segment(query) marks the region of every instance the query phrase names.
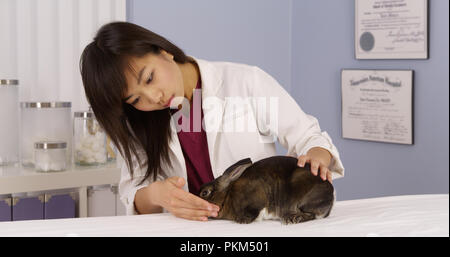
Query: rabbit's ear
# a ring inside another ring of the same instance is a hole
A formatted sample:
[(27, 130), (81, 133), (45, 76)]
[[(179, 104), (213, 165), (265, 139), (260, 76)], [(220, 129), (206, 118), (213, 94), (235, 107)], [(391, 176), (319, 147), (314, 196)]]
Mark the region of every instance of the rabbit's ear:
[(225, 189), (228, 187), (229, 183), (235, 180), (240, 177), (243, 172), (244, 172), (246, 168), (252, 165), (252, 162), (250, 158), (246, 158), (239, 161), (227, 168), (217, 182), (219, 192), (220, 191)]
[(229, 184), (239, 178), (242, 174), (248, 167), (252, 165), (251, 160), (250, 162), (246, 161), (248, 162), (238, 165), (236, 164), (232, 166), (234, 168), (232, 169), (227, 169), (226, 173), (223, 174), (220, 180), (219, 185), (219, 190), (222, 190), (227, 188)]
[(233, 170), (231, 172), (229, 178), (230, 182), (235, 180), (239, 178), (246, 169), (247, 168), (253, 164), (251, 162), (249, 163), (242, 164), (238, 166)]
[(227, 168), (224, 172), (224, 174), (228, 174), (235, 170), (238, 166), (246, 164), (252, 164), (251, 158), (247, 158), (243, 159), (239, 161)]

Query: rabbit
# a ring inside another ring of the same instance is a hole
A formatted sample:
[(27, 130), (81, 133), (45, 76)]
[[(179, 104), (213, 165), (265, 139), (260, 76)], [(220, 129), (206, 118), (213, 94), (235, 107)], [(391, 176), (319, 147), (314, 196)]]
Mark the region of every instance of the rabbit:
[(311, 174), (309, 162), (303, 168), (297, 165), (298, 159), (287, 156), (272, 156), (253, 163), (250, 158), (243, 159), (228, 167), (221, 176), (210, 182), (202, 185), (198, 196), (221, 207), (215, 219), (225, 219), (247, 224), (256, 220), (269, 219), (279, 219), (284, 224), (294, 224), (320, 218), (324, 218), (329, 215), (335, 200), (335, 193), (334, 188), (328, 180), (324, 181), (318, 176)]

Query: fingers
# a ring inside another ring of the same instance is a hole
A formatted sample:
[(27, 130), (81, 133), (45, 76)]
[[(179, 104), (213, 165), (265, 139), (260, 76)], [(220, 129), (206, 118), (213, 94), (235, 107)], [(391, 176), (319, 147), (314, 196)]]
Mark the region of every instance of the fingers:
[[(173, 192), (174, 196), (184, 201), (194, 203), (197, 207), (202, 208), (206, 208), (211, 207), (211, 204), (203, 199), (196, 196), (183, 190), (173, 190)], [(185, 182), (184, 178), (179, 177), (175, 176), (174, 177), (170, 177), (168, 180), (174, 185), (178, 188), (180, 189), (184, 186)]]
[(312, 164), (312, 172), (316, 177), (319, 173), (321, 178), (324, 181), (328, 179), (331, 183), (331, 172), (325, 165), (321, 164)]
[(219, 209), (219, 207), (209, 203), (205, 201), (207, 203), (203, 203), (203, 199), (195, 199), (191, 198), (191, 196), (195, 198), (197, 197), (193, 195), (184, 191), (185, 195), (178, 195), (177, 197), (173, 197), (169, 202), (168, 209), (172, 214), (178, 217), (187, 219), (191, 220), (206, 221), (208, 217), (217, 217)]
[(301, 155), (298, 159), (298, 166), (303, 167), (304, 167), (306, 163), (310, 163), (311, 171), (313, 175), (317, 176), (318, 175), (319, 167), (321, 171), (327, 168), (318, 160), (313, 159), (310, 157), (306, 155)]
[(299, 167), (304, 167), (306, 163), (310, 161), (311, 160), (309, 156), (304, 155), (300, 155), (302, 156), (299, 156), (298, 161), (298, 163), (297, 163)]
[(185, 183), (184, 179), (180, 177), (171, 177), (165, 180), (169, 183), (167, 183), (167, 195), (165, 203), (163, 207), (167, 209), (171, 213), (175, 216), (178, 217), (191, 220), (203, 221), (207, 221), (209, 217), (217, 217), (219, 210), (219, 206), (213, 204), (182, 189)]
[(313, 175), (317, 176), (318, 174), (319, 168), (320, 166), (320, 162), (318, 161), (311, 161), (311, 171), (313, 174)]
[(325, 180), (329, 180), (331, 184), (332, 182), (332, 176), (331, 172), (328, 168), (328, 167), (318, 160), (317, 159), (313, 159), (310, 157), (306, 155), (302, 155), (298, 157), (298, 166), (303, 167), (304, 167), (306, 163), (310, 163), (311, 171), (311, 173), (315, 176), (320, 175), (321, 179), (325, 181)]
[(327, 172), (327, 177), (328, 181), (332, 184), (332, 176), (331, 172)]
[(181, 200), (177, 207), (191, 208), (198, 209), (202, 209), (210, 211), (216, 210), (217, 212), (220, 208), (216, 205), (212, 204), (205, 200), (181, 189), (184, 186), (185, 182), (184, 178), (173, 176), (166, 180), (174, 186), (170, 191), (169, 199), (177, 199)]
[(183, 190), (179, 189), (180, 190), (174, 190), (173, 193), (174, 199), (176, 199), (181, 200), (176, 202), (177, 206), (176, 207), (199, 209), (210, 211), (219, 211), (219, 206), (212, 204), (205, 200), (194, 195)]
[(217, 217), (218, 213), (216, 212), (211, 212), (203, 210), (192, 209), (186, 208), (176, 208), (171, 211), (171, 213), (177, 217), (178, 217), (191, 220), (202, 221), (207, 221), (209, 216), (210, 217)]

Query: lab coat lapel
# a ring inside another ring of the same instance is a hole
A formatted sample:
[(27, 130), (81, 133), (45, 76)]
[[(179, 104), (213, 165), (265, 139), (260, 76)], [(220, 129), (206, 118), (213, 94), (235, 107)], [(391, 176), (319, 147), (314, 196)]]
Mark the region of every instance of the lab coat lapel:
[[(209, 154), (214, 177), (218, 177), (217, 162), (219, 157), (217, 151), (215, 150), (217, 135), (221, 126), (223, 113), (224, 102), (217, 96), (217, 92), (222, 85), (222, 74), (210, 63), (206, 61), (194, 58), (199, 66), (202, 84), (202, 111), (203, 109), (204, 120), (202, 125), (206, 133)], [(184, 156), (181, 147), (176, 130), (174, 119), (171, 119), (171, 127), (172, 139), (169, 143), (169, 147), (172, 151), (176, 158), (172, 163), (174, 170), (167, 176), (174, 176), (176, 175), (182, 177), (187, 180), (187, 174)], [(185, 190), (187, 190), (187, 182), (185, 185)], [(182, 172), (180, 174), (177, 170)]]
[(169, 147), (173, 154), (172, 158), (170, 158), (172, 161), (171, 166), (172, 164), (172, 170), (167, 164), (164, 171), (167, 175), (167, 177), (177, 176), (182, 177), (184, 178), (186, 182), (184, 186), (184, 190), (188, 191), (187, 174), (184, 155), (183, 155), (179, 139), (178, 140), (177, 130), (176, 132), (175, 122), (173, 118), (171, 118), (171, 122), (170, 126), (171, 132), (171, 139), (169, 142)]
[(204, 118), (202, 122), (202, 125), (206, 133), (208, 148), (212, 171), (215, 178), (218, 177), (218, 163), (220, 156), (220, 152), (216, 149), (217, 137), (222, 125), (222, 120), (224, 109), (224, 102), (218, 95), (218, 91), (222, 86), (222, 74), (212, 63), (199, 59), (195, 59), (199, 66), (202, 83), (202, 107)]

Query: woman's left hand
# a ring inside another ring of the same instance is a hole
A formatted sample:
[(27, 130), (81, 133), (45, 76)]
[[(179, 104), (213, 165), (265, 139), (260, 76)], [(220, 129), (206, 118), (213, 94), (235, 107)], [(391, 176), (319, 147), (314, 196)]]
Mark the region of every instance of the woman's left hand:
[(316, 176), (320, 173), (320, 176), (324, 181), (328, 179), (331, 184), (332, 182), (332, 176), (331, 172), (328, 168), (331, 161), (331, 155), (326, 149), (315, 147), (310, 149), (306, 155), (302, 155), (298, 157), (298, 166), (303, 167), (306, 163), (310, 163), (311, 169), (312, 174)]

